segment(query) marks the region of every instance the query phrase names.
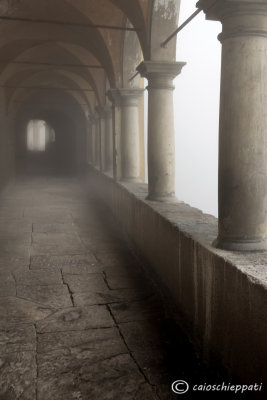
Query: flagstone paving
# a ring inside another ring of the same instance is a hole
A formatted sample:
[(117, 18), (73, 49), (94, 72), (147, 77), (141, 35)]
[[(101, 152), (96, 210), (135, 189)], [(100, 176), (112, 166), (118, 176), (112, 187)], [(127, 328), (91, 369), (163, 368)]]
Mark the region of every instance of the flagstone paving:
[(154, 286), (148, 279), (140, 263), (128, 248), (107, 211), (96, 202), (84, 184), (74, 179), (45, 177), (26, 179), (11, 186), (0, 196), (0, 400), (163, 400), (178, 398), (171, 392), (171, 383), (178, 379), (193, 380), (194, 376), (205, 375), (205, 370), (198, 362), (190, 345), (177, 326), (167, 315), (166, 310)]

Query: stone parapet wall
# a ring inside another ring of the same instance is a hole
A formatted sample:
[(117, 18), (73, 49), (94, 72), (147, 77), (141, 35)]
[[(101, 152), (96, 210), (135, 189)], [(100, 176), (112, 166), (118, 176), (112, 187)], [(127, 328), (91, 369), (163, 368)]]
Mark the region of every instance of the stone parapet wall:
[(153, 271), (165, 292), (171, 297), (184, 327), (204, 361), (222, 366), (233, 376), (248, 384), (261, 383), (267, 375), (267, 303), (266, 299), (267, 287), (267, 252), (249, 253), (236, 253), (213, 248), (211, 244), (217, 235), (217, 219), (181, 202), (161, 203), (145, 200), (148, 185), (116, 182), (111, 178), (96, 171), (90, 171), (89, 176), (90, 183), (100, 198), (110, 209), (117, 221)]

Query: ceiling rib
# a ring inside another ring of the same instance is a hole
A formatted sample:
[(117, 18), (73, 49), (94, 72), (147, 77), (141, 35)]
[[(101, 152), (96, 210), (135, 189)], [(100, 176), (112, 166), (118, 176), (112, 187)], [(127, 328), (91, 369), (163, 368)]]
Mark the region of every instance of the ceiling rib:
[(94, 90), (93, 89), (81, 88), (62, 87), (57, 87), (39, 86), (41, 87), (35, 86), (20, 86), (4, 85), (0, 85), (1, 88), (8, 88), (19, 89), (19, 88), (23, 89), (27, 89), (44, 90), (65, 90), (87, 92), (94, 92)]
[(77, 68), (83, 68), (98, 69), (102, 69), (105, 68), (100, 65), (77, 64), (60, 63), (40, 62), (29, 61), (25, 60), (26, 61), (14, 60), (0, 60), (0, 64), (18, 64), (27, 65), (54, 66), (60, 67)]
[(18, 17), (4, 16), (0, 16), (0, 20), (9, 21), (21, 22), (39, 24), (50, 24), (62, 26), (68, 26), (85, 28), (94, 29), (94, 28), (103, 29), (117, 30), (124, 31), (138, 31), (138, 29), (131, 27), (127, 27), (108, 25), (98, 25), (66, 21), (53, 20), (43, 19), (37, 19)]

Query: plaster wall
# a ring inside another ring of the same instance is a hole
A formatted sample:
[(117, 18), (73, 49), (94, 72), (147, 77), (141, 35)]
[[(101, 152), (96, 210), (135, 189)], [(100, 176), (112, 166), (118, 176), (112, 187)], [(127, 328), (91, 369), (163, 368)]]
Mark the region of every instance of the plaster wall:
[(262, 383), (267, 375), (266, 357), (267, 353), (267, 313), (266, 303), (267, 281), (267, 255), (263, 253), (237, 253), (216, 249), (210, 246), (217, 234), (217, 219), (180, 202), (166, 204), (145, 200), (147, 193), (147, 184), (139, 184), (115, 182), (111, 178), (91, 170), (89, 176), (90, 188), (93, 187), (100, 199), (111, 211), (125, 233), (144, 258), (149, 266), (149, 271), (161, 285), (163, 291), (170, 299), (177, 316), (186, 332), (194, 343), (202, 359), (211, 365), (220, 366), (230, 374), (245, 383)]

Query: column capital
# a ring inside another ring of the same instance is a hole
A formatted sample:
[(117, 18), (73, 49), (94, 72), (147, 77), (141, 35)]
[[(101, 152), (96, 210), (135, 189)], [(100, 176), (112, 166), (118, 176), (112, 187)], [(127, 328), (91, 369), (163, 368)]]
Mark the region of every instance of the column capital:
[(196, 5), (199, 8), (206, 14), (206, 18), (209, 20), (221, 21), (224, 25), (224, 33), (218, 36), (221, 41), (227, 37), (244, 36), (267, 36), (266, 20), (267, 20), (267, 0), (216, 0), (218, 1), (210, 0), (199, 0)]
[(121, 105), (124, 106), (137, 106), (138, 104), (139, 99), (143, 96), (144, 90), (145, 89), (137, 88), (120, 88), (119, 90), (118, 88), (121, 99)]
[(106, 105), (104, 106), (103, 107), (103, 113), (106, 119), (107, 118), (111, 118), (112, 116), (112, 107), (110, 105)]
[(149, 78), (152, 75), (162, 76), (167, 75), (171, 77), (173, 79), (178, 75), (180, 74), (182, 69), (186, 64), (186, 62), (170, 62), (148, 61), (143, 61), (138, 65), (136, 69), (141, 75), (143, 77)]
[(97, 113), (99, 118), (103, 118), (105, 116), (104, 107), (99, 105), (95, 107), (96, 113)]
[(95, 119), (94, 114), (90, 114), (89, 117), (89, 121), (92, 125), (93, 124), (95, 123)]
[(147, 78), (149, 82), (148, 88), (168, 88), (173, 89), (172, 82), (175, 77), (180, 74), (182, 69), (186, 64), (185, 62), (170, 62), (148, 61), (144, 61), (138, 65), (137, 70), (142, 76)]
[(108, 98), (112, 103), (115, 106), (120, 106), (121, 102), (121, 98), (119, 93), (119, 89), (115, 88), (111, 88), (113, 89), (109, 89), (106, 94)]

